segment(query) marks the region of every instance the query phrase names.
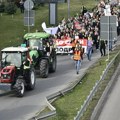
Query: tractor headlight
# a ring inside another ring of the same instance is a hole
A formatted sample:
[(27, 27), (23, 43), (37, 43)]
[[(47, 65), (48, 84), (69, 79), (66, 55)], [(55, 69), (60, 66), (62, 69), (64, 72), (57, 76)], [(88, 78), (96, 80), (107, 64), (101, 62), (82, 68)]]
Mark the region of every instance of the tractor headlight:
[(2, 80), (4, 77), (2, 73), (1, 76)]
[(10, 74), (8, 74), (7, 77), (9, 80), (11, 78)]

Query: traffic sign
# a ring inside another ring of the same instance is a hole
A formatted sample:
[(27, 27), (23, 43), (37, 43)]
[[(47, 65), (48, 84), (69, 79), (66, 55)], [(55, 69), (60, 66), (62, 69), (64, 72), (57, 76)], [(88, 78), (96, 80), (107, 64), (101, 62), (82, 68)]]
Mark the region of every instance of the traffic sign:
[(102, 16), (100, 20), (100, 29), (101, 27), (100, 34), (100, 38), (104, 40), (109, 40), (107, 39), (111, 40), (114, 40), (114, 38), (117, 38), (117, 23), (116, 25), (117, 20), (116, 16)]
[(27, 10), (32, 10), (34, 6), (34, 4), (32, 0), (26, 0), (24, 3), (24, 8)]
[(50, 3), (49, 6), (49, 20), (50, 24), (55, 25), (57, 22), (57, 3)]
[(28, 10), (30, 11), (26, 10), (24, 12), (24, 26), (34, 26), (34, 22), (35, 12), (34, 10)]

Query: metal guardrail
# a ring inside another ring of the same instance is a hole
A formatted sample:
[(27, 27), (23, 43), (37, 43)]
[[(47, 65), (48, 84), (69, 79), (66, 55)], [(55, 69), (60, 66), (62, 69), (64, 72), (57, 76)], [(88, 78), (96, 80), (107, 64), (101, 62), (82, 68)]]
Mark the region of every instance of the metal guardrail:
[(100, 78), (95, 84), (95, 85), (91, 91), (90, 92), (90, 93), (87, 98), (84, 102), (84, 104), (83, 104), (78, 112), (76, 117), (74, 117), (74, 120), (80, 120), (80, 118), (81, 118), (83, 114), (86, 110), (90, 102), (97, 91), (101, 81), (104, 80), (109, 69), (113, 64), (116, 58), (120, 53), (120, 51), (119, 51), (116, 56), (112, 59), (112, 61), (108, 64), (103, 72), (102, 76)]

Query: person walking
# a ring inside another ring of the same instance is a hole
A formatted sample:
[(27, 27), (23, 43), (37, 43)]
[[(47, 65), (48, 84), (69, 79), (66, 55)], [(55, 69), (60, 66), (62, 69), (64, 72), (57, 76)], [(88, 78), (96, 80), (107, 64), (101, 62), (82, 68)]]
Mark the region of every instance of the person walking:
[(87, 46), (87, 57), (89, 61), (91, 61), (92, 51), (93, 42), (91, 37), (88, 37)]
[(75, 48), (76, 44), (76, 40), (72, 38), (71, 42), (72, 48), (72, 52), (74, 53)]
[(77, 45), (75, 48), (73, 58), (75, 62), (76, 73), (79, 74), (79, 72), (81, 64), (81, 51), (79, 46)]
[(100, 40), (100, 52), (102, 57), (104, 55), (105, 57), (106, 53), (106, 44), (105, 40)]
[(20, 2), (20, 9), (21, 13), (24, 13), (24, 1), (22, 0)]

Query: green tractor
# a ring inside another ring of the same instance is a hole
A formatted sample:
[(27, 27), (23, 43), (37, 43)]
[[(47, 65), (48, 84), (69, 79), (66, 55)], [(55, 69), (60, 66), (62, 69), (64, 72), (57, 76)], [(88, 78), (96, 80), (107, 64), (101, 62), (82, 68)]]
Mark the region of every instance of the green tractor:
[(32, 60), (36, 71), (39, 71), (39, 74), (41, 78), (47, 78), (50, 71), (51, 72), (55, 72), (56, 70), (57, 61), (56, 56), (56, 52), (54, 46), (54, 42), (51, 35), (47, 33), (43, 32), (38, 32), (34, 33), (28, 33), (24, 35), (24, 44), (22, 44), (29, 48), (30, 52), (29, 50), (30, 57)]

